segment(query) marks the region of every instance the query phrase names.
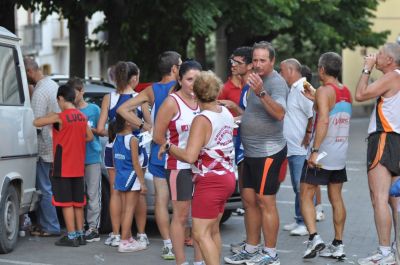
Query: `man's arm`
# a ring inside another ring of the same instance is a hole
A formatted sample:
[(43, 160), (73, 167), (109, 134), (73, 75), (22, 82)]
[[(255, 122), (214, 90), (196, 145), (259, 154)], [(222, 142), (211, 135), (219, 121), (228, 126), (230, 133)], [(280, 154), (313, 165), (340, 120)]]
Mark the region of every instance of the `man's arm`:
[[(329, 124), (329, 113), (331, 108), (330, 103), (330, 99), (333, 95), (332, 91), (331, 91), (330, 87), (320, 87), (317, 91), (315, 95), (315, 104), (317, 105), (318, 119), (317, 119), (315, 135), (313, 145), (312, 147), (315, 149), (319, 149), (322, 143), (326, 136), (328, 130)], [(318, 152), (313, 152), (310, 156), (308, 164), (312, 167), (316, 166), (316, 159), (318, 155)]]
[[(134, 114), (133, 110), (139, 106), (146, 102), (153, 104), (154, 98), (154, 96), (153, 91), (151, 85), (144, 90), (139, 93), (136, 97), (130, 99), (124, 103), (117, 109), (117, 113), (121, 115), (124, 119), (133, 124), (134, 124), (139, 127), (142, 123), (142, 120)], [(150, 131), (152, 126), (149, 123), (145, 122), (143, 126), (143, 130)]]
[[(260, 100), (264, 108), (267, 112), (269, 114), (277, 120), (282, 121), (284, 118), (285, 113), (285, 109), (282, 105), (277, 102), (267, 93), (266, 92), (264, 96), (260, 96)], [(265, 91), (263, 85), (263, 81), (259, 75), (257, 74), (253, 73), (249, 75), (249, 81), (250, 87), (256, 95), (260, 95), (261, 91)]]
[(60, 123), (62, 122), (57, 113), (49, 113), (48, 115), (43, 117), (39, 117), (35, 119), (34, 118), (33, 125), (36, 127), (42, 127), (48, 125), (50, 125), (56, 123)]
[(153, 137), (153, 141), (158, 144), (161, 145), (165, 143), (166, 141), (166, 135), (168, 128), (169, 123), (176, 114), (178, 110), (177, 104), (176, 104), (174, 99), (171, 97), (167, 97), (164, 101), (159, 110), (157, 116), (154, 127)]
[(301, 146), (304, 146), (306, 148), (308, 147), (310, 142), (312, 131), (312, 125), (313, 117), (310, 117), (308, 120), (307, 125), (306, 127), (304, 136), (302, 141)]
[[(363, 72), (356, 87), (355, 98), (358, 101), (362, 102), (370, 99), (375, 98), (384, 94), (390, 89), (389, 84), (393, 73), (389, 73), (384, 75), (383, 77), (368, 85), (370, 74)], [(365, 57), (364, 61), (364, 65), (363, 67), (364, 71), (371, 72), (376, 64), (376, 54), (372, 54)]]

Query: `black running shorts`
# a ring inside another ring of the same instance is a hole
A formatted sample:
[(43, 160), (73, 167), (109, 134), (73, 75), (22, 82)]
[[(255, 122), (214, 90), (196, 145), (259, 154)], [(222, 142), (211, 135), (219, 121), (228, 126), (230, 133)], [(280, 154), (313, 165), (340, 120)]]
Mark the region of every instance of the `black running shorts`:
[(347, 175), (346, 170), (345, 168), (338, 170), (328, 170), (320, 168), (314, 167), (315, 168), (310, 168), (307, 163), (307, 161), (305, 161), (302, 171), (301, 179), (300, 182), (315, 185), (324, 185), (342, 183), (347, 182)]
[(280, 185), (280, 179), (279, 177), (282, 165), (286, 158), (287, 152), (287, 147), (285, 146), (282, 150), (275, 154), (271, 156), (267, 157), (245, 157), (243, 161), (243, 174), (242, 178), (243, 184), (243, 188), (249, 188), (254, 189), (257, 194), (262, 195), (274, 195), (278, 192)]
[(51, 177), (52, 191), (53, 193), (52, 202), (54, 206), (67, 207), (82, 207), (86, 205), (86, 200), (84, 188), (84, 177), (75, 177), (71, 178), (61, 177)]
[(166, 169), (166, 175), (167, 181), (170, 193), (171, 200), (176, 201), (183, 201), (192, 200), (193, 187), (193, 183), (192, 179), (193, 175), (191, 169), (184, 169), (170, 170)]
[(400, 176), (400, 135), (396, 133), (389, 133), (381, 132), (372, 134), (368, 137), (367, 160), (367, 169), (368, 171), (376, 167), (377, 164), (379, 163), (385, 167), (389, 170), (392, 176)]

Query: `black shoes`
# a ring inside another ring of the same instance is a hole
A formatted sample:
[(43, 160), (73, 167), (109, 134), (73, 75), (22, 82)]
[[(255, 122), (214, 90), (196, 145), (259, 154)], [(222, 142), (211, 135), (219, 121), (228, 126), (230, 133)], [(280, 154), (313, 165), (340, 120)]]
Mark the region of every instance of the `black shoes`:
[(66, 235), (65, 235), (58, 240), (55, 243), (56, 246), (62, 246), (73, 247), (77, 247), (81, 244), (80, 243), (78, 239), (78, 238), (71, 239)]

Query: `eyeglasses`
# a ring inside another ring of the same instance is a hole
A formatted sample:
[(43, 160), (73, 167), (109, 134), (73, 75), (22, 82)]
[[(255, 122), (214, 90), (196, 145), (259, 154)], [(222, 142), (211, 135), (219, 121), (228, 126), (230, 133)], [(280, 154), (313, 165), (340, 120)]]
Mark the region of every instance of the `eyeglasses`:
[(245, 64), (245, 62), (241, 62), (233, 59), (232, 58), (227, 61), (233, 66)]

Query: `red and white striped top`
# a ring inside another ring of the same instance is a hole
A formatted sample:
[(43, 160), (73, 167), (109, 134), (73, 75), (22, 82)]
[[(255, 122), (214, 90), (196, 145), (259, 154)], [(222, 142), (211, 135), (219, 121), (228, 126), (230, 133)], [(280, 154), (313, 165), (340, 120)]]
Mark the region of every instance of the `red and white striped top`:
[[(178, 107), (178, 113), (173, 117), (168, 126), (167, 135), (167, 139), (170, 143), (175, 145), (181, 148), (185, 148), (187, 143), (190, 127), (195, 116), (200, 113), (200, 110), (198, 104), (196, 108), (192, 108), (176, 93), (169, 94), (175, 101)], [(165, 168), (170, 169), (190, 169), (190, 164), (182, 162), (178, 160), (173, 156), (167, 154)]]
[(208, 143), (204, 146), (200, 152), (198, 160), (192, 165), (192, 170), (196, 177), (207, 177), (207, 175), (224, 175), (228, 173), (234, 172), (233, 162), (234, 154), (233, 132), (234, 126), (234, 120), (232, 115), (226, 108), (221, 106), (222, 111), (219, 113), (206, 110), (201, 112), (199, 115), (203, 115), (210, 121), (212, 128), (212, 134)]

